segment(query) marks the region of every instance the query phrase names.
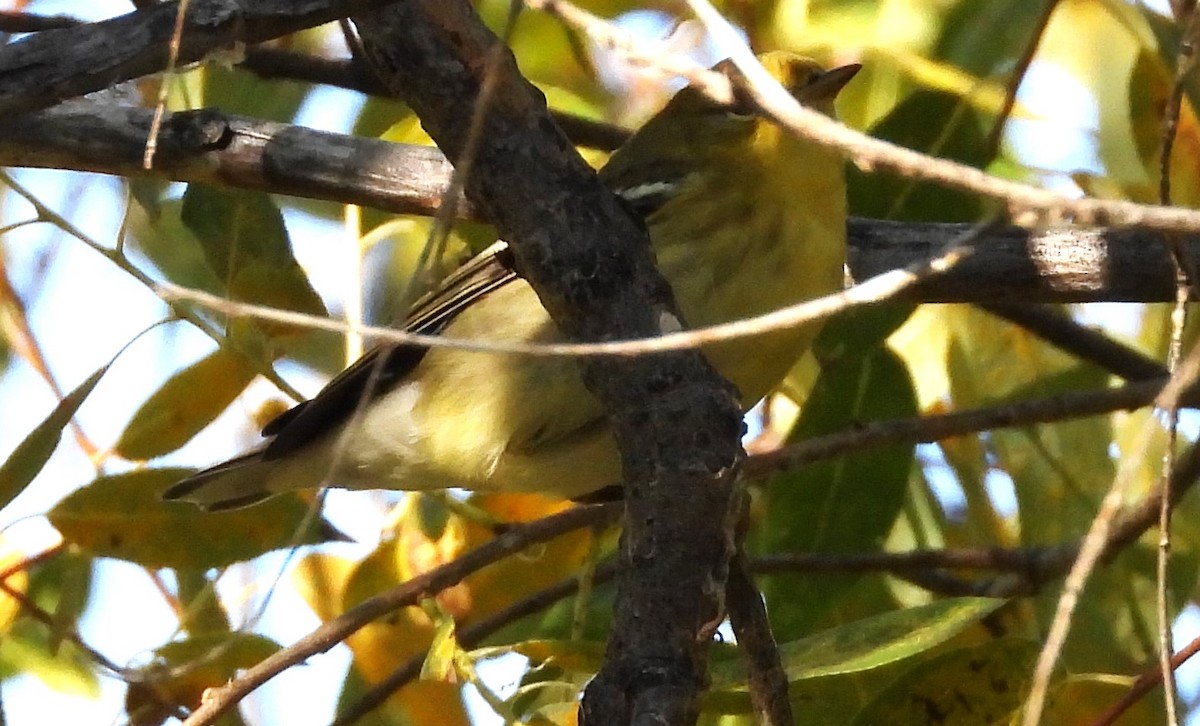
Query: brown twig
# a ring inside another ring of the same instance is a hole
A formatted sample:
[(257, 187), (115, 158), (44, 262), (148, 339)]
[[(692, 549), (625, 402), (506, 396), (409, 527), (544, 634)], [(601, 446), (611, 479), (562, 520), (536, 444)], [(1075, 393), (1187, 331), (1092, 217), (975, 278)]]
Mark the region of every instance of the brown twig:
[[(1139, 700), (1146, 695), (1157, 685), (1162, 682), (1163, 676), (1161, 667), (1157, 665), (1146, 670), (1122, 697), (1108, 709), (1094, 720), (1089, 726), (1112, 726)], [(1200, 635), (1169, 657), (1169, 665), (1173, 672), (1194, 656), (1200, 651)]]
[[(457, 629), (456, 637), (461, 648), (471, 648), (509, 624), (543, 609), (578, 592), (580, 583), (578, 577), (570, 577), (529, 595), (497, 612)], [(380, 682), (369, 689), (356, 701), (335, 718), (330, 726), (349, 726), (384, 703), (390, 696), (419, 675), (422, 666), (428, 655), (428, 650), (413, 656)], [(616, 574), (616, 562), (611, 560), (598, 565), (593, 575), (593, 584), (598, 585), (610, 581)]]
[(202, 705), (184, 721), (189, 726), (210, 724), (259, 686), (282, 671), (333, 647), (375, 619), (404, 606), (411, 605), (459, 582), (468, 575), (513, 553), (576, 529), (616, 520), (622, 509), (619, 503), (580, 506), (527, 524), (517, 525), (489, 542), (453, 561), (370, 598), (317, 628), (306, 636), (245, 671), (221, 688), (211, 690)]
[(825, 435), (793, 444), (769, 453), (759, 453), (749, 459), (743, 470), (747, 477), (761, 477), (773, 472), (792, 468), (806, 462), (829, 458), (851, 452), (893, 443), (926, 443), (988, 430), (1053, 422), (1139, 408), (1151, 404), (1166, 384), (1166, 378), (1127, 384), (1117, 388), (1080, 392), (1076, 391), (1047, 397), (938, 415), (868, 422), (850, 430)]
[(1017, 93), (1035, 56), (1044, 36), (1050, 20), (1060, 0), (1045, 0), (1045, 4), (1036, 24), (1032, 35), (1015, 64), (1008, 81), (1002, 106), (984, 142), (985, 153), (983, 158), (990, 160), (995, 158), (998, 153), (1004, 129), (1015, 105)]
[(783, 669), (777, 644), (768, 619), (764, 602), (749, 573), (749, 566), (745, 554), (739, 554), (731, 563), (726, 588), (726, 605), (739, 650), (747, 667), (750, 698), (758, 723), (767, 726), (792, 726), (794, 719), (788, 695), (788, 677)]
[[(1171, 660), (1173, 646), (1167, 575), (1171, 543), (1170, 523), (1172, 508), (1170, 499), (1164, 496), (1159, 513), (1159, 545), (1156, 563), (1156, 604), (1160, 670), (1164, 687), (1164, 699), (1168, 725), (1178, 726), (1178, 695)], [(1159, 203), (1165, 205), (1171, 205), (1171, 164), (1187, 76), (1193, 71), (1196, 63), (1196, 47), (1200, 16), (1193, 10), (1183, 21), (1185, 29), (1177, 51), (1175, 76), (1163, 120), (1160, 143), (1159, 188)], [(1174, 263), (1176, 283), (1176, 296), (1171, 318), (1172, 328), (1167, 363), (1168, 370), (1175, 375), (1182, 356), (1183, 336), (1190, 293), (1196, 289), (1196, 268), (1188, 258), (1178, 235), (1169, 233), (1163, 236)], [(1179, 411), (1175, 401), (1165, 410), (1168, 420), (1168, 435), (1161, 465), (1160, 485), (1165, 486), (1173, 466), (1178, 433)]]

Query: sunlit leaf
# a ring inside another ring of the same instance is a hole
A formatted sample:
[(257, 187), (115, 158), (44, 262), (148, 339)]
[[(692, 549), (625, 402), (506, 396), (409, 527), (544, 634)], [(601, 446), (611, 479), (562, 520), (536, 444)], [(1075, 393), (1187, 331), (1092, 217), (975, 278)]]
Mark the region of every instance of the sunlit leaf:
[[(299, 578), (303, 574), (301, 589), (315, 611), (327, 618), (334, 617), (365, 600), (397, 585), (401, 580), (397, 569), (401, 552), (395, 539), (387, 539), (358, 564), (319, 555), (308, 558), (295, 576)], [(346, 641), (353, 655), (352, 667), (362, 679), (347, 680), (347, 687), (356, 689), (378, 683), (411, 658), (418, 657), (432, 644), (435, 626), (419, 607), (407, 607), (380, 618), (348, 637)], [(412, 683), (386, 700), (385, 708), (417, 723), (436, 722), (451, 725), (468, 723), (458, 686), (453, 683), (426, 680)]]
[(56, 448), (66, 427), (79, 408), (111, 365), (111, 361), (96, 371), (75, 389), (60, 401), (45, 419), (34, 428), (0, 466), (0, 508), (6, 506), (30, 484), (45, 465)]
[(1038, 644), (1027, 640), (1001, 639), (949, 652), (915, 667), (877, 697), (851, 722), (856, 726), (887, 724), (891, 726), (988, 726), (1001, 722), (1022, 702), (1033, 662), (1038, 652)]
[(7, 679), (19, 674), (29, 674), (52, 689), (61, 693), (92, 698), (98, 697), (101, 688), (91, 658), (70, 641), (55, 644), (46, 627), (30, 619), (20, 619), (0, 640), (0, 677)]
[[(991, 598), (960, 598), (940, 601), (923, 606), (881, 614), (833, 628), (800, 640), (780, 644), (781, 661), (790, 683), (806, 680), (870, 670), (920, 655), (946, 642), (997, 610), (1005, 601)], [(726, 659), (713, 664), (713, 692), (708, 700), (710, 709), (736, 713), (749, 707), (744, 671), (738, 659)]]
[[(594, 674), (603, 662), (604, 647), (601, 643), (582, 641), (544, 640), (531, 640), (517, 643), (509, 647), (512, 651), (525, 656), (534, 664), (552, 663), (555, 667), (568, 672)], [(474, 650), (473, 655), (484, 658), (499, 655), (504, 648)]]
[[(1088, 726), (1095, 723), (1110, 708), (1128, 695), (1136, 679), (1131, 676), (1099, 674), (1068, 675), (1053, 687), (1050, 693), (1042, 721), (1047, 726)], [(1151, 726), (1166, 723), (1165, 714), (1158, 699), (1151, 693), (1139, 699), (1127, 709), (1120, 718), (1112, 722), (1112, 726)]]
[(873, 668), (921, 653), (944, 642), (998, 609), (1006, 601), (993, 598), (961, 598), (942, 600), (927, 605), (883, 614), (835, 628), (798, 641), (781, 644), (780, 649), (785, 670), (790, 680), (845, 673)]
[(428, 680), (450, 682), (455, 681), (455, 671), (454, 661), (459, 649), (456, 638), (454, 619), (447, 617), (442, 617), (435, 628), (429, 650), (422, 667), (420, 676), (422, 680)]
[(309, 504), (297, 494), (281, 495), (244, 509), (209, 514), (187, 503), (161, 501), (161, 493), (170, 485), (194, 472), (190, 469), (149, 469), (99, 478), (60, 501), (46, 516), (66, 541), (94, 555), (127, 560), (151, 568), (206, 569), (248, 560), (275, 549), (327, 541), (343, 537), (320, 517), (311, 517)]
[[(267, 194), (243, 190), (221, 189), (195, 183), (190, 185), (183, 198), (182, 221), (200, 243), (209, 266), (234, 299), (317, 315), (325, 314), (325, 307), (292, 254), (289, 239), (280, 211)], [(262, 323), (260, 327), (272, 336), (298, 332), (291, 325)]]
[[(1125, 182), (1144, 183), (1149, 180), (1138, 156), (1131, 125), (1130, 106), (1130, 77), (1140, 50), (1141, 36), (1129, 23), (1133, 16), (1114, 11), (1115, 4), (1085, 0), (1071, 0), (1059, 3), (1039, 47), (1038, 61), (1066, 73), (1069, 78), (1057, 82), (1075, 82), (1095, 99), (1095, 109), (1098, 115), (1098, 128), (1093, 132), (1099, 158), (1108, 176)], [(1098, 38), (1104, 38), (1102, 44), (1094, 41)]]
[(179, 448), (210, 423), (236, 399), (257, 374), (255, 368), (241, 355), (222, 348), (175, 374), (138, 409), (115, 446), (116, 452), (128, 459), (141, 460), (157, 457)]
[(198, 708), (205, 690), (223, 685), (239, 671), (252, 666), (279, 651), (280, 645), (265, 637), (249, 633), (230, 632), (217, 635), (196, 637), (169, 643), (155, 650), (152, 663), (141, 670), (144, 680), (131, 683), (125, 697), (126, 713), (132, 724), (154, 724), (174, 713), (174, 707)]
[[(570, 533), (501, 561), (469, 576), (465, 581), (470, 593), (473, 617), (481, 617), (512, 604), (523, 596), (554, 584), (565, 578), (578, 576), (587, 554), (590, 532), (585, 530)], [(572, 505), (568, 503), (528, 494), (475, 493), (469, 501), (502, 522), (524, 522), (550, 515)], [(484, 525), (471, 522), (465, 526), (466, 549), (472, 549), (494, 538), (494, 532)], [(517, 629), (506, 629), (504, 637), (513, 638), (521, 637)], [(606, 610), (599, 614), (602, 623), (607, 622), (610, 611)]]

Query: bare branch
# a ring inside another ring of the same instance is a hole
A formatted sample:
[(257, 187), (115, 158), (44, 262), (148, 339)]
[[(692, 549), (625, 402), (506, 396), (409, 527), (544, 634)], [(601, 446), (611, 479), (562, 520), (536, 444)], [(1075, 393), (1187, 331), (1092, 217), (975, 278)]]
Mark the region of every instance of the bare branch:
[(402, 607), (414, 604), (457, 583), (470, 574), (509, 555), (576, 529), (615, 521), (622, 511), (619, 504), (579, 506), (537, 521), (512, 527), (489, 542), (453, 561), (409, 580), (392, 589), (372, 597), (322, 625), (306, 636), (247, 670), (225, 686), (210, 692), (203, 704), (186, 721), (187, 726), (210, 724), (259, 686), (282, 671), (331, 648), (375, 619)]
[[(165, 2), (104, 21), (39, 32), (0, 48), (0, 116), (45, 108), (66, 99), (98, 91), (128, 80), (164, 70), (180, 3)], [(257, 0), (252, 3), (240, 3), (235, 0), (192, 0), (184, 20), (177, 62), (184, 64), (195, 62), (214, 54), (234, 50), (246, 44), (257, 43), (345, 17), (351, 12), (385, 4), (387, 0)]]
[(987, 430), (1054, 422), (1144, 407), (1154, 402), (1169, 381), (1165, 378), (1134, 382), (1118, 388), (1090, 391), (1074, 391), (1054, 396), (931, 416), (867, 422), (853, 429), (808, 439), (774, 451), (755, 454), (747, 462), (742, 472), (749, 477), (763, 476), (774, 471), (789, 469), (810, 461), (826, 459), (854, 451), (895, 443), (926, 443)]
[[(368, 206), (397, 213), (433, 215), (452, 169), (440, 151), (431, 147), (410, 146), (228, 115), (212, 110), (177, 113), (166, 117), (153, 170), (147, 172), (139, 166), (152, 115), (151, 110), (83, 102), (66, 104), (52, 110), (0, 120), (0, 165), (72, 169), (126, 176), (152, 176), (180, 181), (198, 181)], [(982, 232), (970, 258), (946, 273), (929, 278), (898, 294), (896, 299), (923, 302), (1022, 302), (1167, 301), (1174, 299), (1173, 263), (1153, 232), (1143, 230), (1060, 228), (1038, 232), (1012, 227)], [(851, 273), (859, 280), (934, 257), (968, 227), (958, 224), (923, 224), (851, 219), (848, 224)], [(1200, 265), (1200, 239), (1183, 242), (1189, 258)], [(460, 200), (459, 211), (468, 218), (481, 216), (468, 202)]]
[(749, 689), (757, 723), (767, 726), (791, 726), (795, 723), (788, 695), (788, 678), (783, 668), (777, 644), (768, 620), (765, 604), (750, 575), (748, 559), (740, 553), (731, 564), (727, 588), (727, 604), (731, 624), (749, 676)]
[[(578, 578), (572, 577), (533, 593), (501, 610), (457, 629), (457, 641), (461, 648), (472, 648), (502, 628), (526, 616), (539, 611), (554, 603), (578, 592), (580, 582)], [(349, 726), (386, 701), (389, 696), (417, 677), (428, 655), (427, 650), (414, 656), (397, 668), (383, 680), (373, 686), (332, 722), (331, 726)], [(593, 575), (593, 584), (598, 585), (609, 581), (616, 575), (617, 569), (615, 559), (599, 564)]]

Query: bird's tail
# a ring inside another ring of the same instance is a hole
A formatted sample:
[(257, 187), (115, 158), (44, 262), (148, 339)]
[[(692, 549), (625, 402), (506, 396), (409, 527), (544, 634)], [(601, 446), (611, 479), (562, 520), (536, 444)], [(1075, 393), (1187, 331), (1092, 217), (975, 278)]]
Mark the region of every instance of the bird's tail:
[(265, 461), (262, 456), (264, 447), (259, 447), (230, 460), (199, 472), (169, 487), (162, 495), (163, 500), (175, 501), (180, 500), (194, 503), (208, 511), (217, 511), (244, 507), (259, 502), (275, 493), (266, 487), (276, 462)]

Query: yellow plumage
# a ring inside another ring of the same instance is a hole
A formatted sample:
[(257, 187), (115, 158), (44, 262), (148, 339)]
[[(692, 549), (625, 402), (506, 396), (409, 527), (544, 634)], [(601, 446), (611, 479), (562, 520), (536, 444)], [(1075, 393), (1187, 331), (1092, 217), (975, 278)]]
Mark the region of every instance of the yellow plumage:
[[(621, 480), (615, 443), (600, 405), (585, 389), (572, 359), (515, 357), (433, 349), (423, 354), (383, 350), (342, 375), (313, 400), (266, 429), (276, 437), (252, 452), (183, 481), (165, 494), (213, 508), (244, 505), (276, 491), (330, 485), (349, 488), (426, 489), (456, 487), (481, 490), (536, 491), (574, 498)], [(845, 189), (842, 160), (834, 153), (795, 137), (756, 115), (718, 106), (693, 89), (684, 89), (612, 156), (600, 176), (645, 217), (660, 269), (672, 286), (686, 323), (699, 327), (757, 315), (841, 289), (845, 252)], [(413, 315), (414, 326), (431, 325), (450, 337), (500, 341), (555, 342), (563, 340), (530, 287), (504, 266), (505, 253), (493, 249), (474, 261)], [(820, 326), (808, 325), (704, 348), (717, 370), (737, 385), (748, 408), (775, 386), (811, 343)], [(764, 55), (763, 64), (803, 102), (831, 113), (833, 97), (857, 68), (824, 71), (812, 61), (783, 53)], [(353, 405), (368, 389), (364, 382), (374, 367), (385, 379), (348, 432)], [(459, 303), (470, 300), (462, 310), (446, 314), (447, 303)]]

